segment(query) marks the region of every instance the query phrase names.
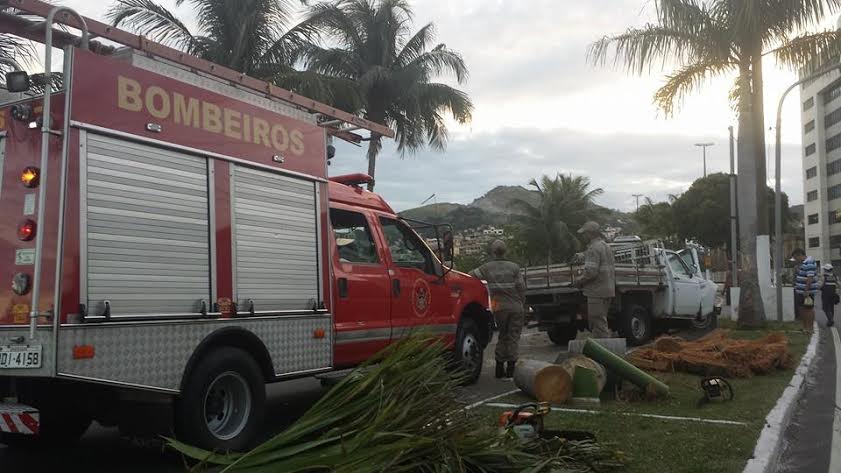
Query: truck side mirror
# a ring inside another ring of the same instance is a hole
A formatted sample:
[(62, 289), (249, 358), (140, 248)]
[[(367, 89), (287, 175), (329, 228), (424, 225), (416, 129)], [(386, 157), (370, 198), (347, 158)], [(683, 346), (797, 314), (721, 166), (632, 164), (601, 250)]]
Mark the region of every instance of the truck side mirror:
[(11, 71), (6, 73), (5, 77), (6, 87), (9, 92), (16, 93), (29, 91), (31, 83), (28, 73), (24, 71)]

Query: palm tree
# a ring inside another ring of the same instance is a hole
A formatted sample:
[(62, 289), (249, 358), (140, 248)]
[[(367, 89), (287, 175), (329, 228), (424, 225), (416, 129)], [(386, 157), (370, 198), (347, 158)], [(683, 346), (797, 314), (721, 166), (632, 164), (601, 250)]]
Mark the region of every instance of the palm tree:
[[(152, 0), (116, 0), (106, 14), (106, 18), (115, 26), (123, 26), (156, 41), (257, 78), (283, 85), (292, 82), (297, 83), (298, 92), (306, 81), (294, 69), (300, 53), (309, 42), (315, 38), (317, 31), (312, 22), (315, 18), (291, 26), (294, 2), (290, 0), (189, 0), (196, 12), (198, 28), (194, 32), (172, 12)], [(186, 0), (176, 0), (175, 5), (180, 7)]]
[(825, 59), (839, 56), (839, 32), (801, 33), (841, 7), (841, 0), (654, 0), (657, 22), (613, 36), (606, 36), (592, 44), (588, 51), (588, 59), (595, 64), (603, 64), (611, 57), (629, 71), (639, 74), (650, 72), (653, 68), (672, 66), (674, 70), (667, 74), (666, 83), (655, 93), (654, 102), (669, 116), (686, 95), (699, 89), (707, 79), (720, 76), (736, 76), (730, 97), (739, 116), (739, 200), (742, 275), (739, 325), (757, 326), (765, 320), (757, 269), (757, 248), (759, 241), (769, 241), (767, 207), (763, 105), (763, 56), (773, 56), (780, 65), (797, 70), (804, 67), (819, 67)]
[(528, 184), (536, 190), (538, 197), (534, 203), (521, 199), (514, 200), (512, 204), (519, 212), (520, 236), (530, 257), (536, 260), (544, 258), (548, 266), (568, 259), (579, 246), (574, 233), (584, 223), (593, 212), (595, 198), (603, 193), (602, 188), (590, 189), (590, 181), (588, 177), (558, 174), (554, 178), (544, 175), (538, 180), (534, 179)]
[[(313, 15), (321, 20), (309, 20), (323, 26), (325, 30), (337, 43), (336, 47), (312, 47), (308, 53), (307, 65), (309, 70), (330, 77), (354, 83), (361, 102), (359, 112), (367, 119), (394, 128), (399, 152), (415, 151), (427, 144), (437, 150), (443, 150), (449, 138), (444, 115), (449, 112), (458, 123), (467, 123), (471, 118), (473, 106), (466, 93), (448, 85), (432, 81), (444, 74), (452, 74), (460, 85), (468, 76), (467, 66), (460, 55), (441, 44), (430, 47), (435, 41), (435, 27), (430, 22), (411, 35), (412, 10), (407, 0), (339, 0), (331, 4), (319, 4), (313, 7)], [(368, 145), (368, 174), (374, 178), (377, 157), (382, 147), (381, 135), (373, 132)], [(368, 188), (373, 191), (373, 181)]]

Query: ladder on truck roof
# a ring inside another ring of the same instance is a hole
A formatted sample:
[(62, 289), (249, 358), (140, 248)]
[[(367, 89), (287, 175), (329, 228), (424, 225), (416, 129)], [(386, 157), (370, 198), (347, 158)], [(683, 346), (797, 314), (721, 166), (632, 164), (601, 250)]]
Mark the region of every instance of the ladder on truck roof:
[[(245, 74), (194, 56), (92, 19), (82, 17), (92, 39), (101, 38), (184, 66), (222, 79), (233, 85), (247, 88), (311, 113), (319, 115), (318, 123), (332, 136), (355, 143), (362, 142), (362, 137), (352, 131), (362, 129), (390, 138), (394, 138), (394, 132), (388, 127), (314, 100), (264, 81), (250, 77)], [(44, 24), (7, 12), (0, 12), (0, 31), (38, 42), (44, 42)], [(0, 7), (11, 7), (24, 13), (46, 18), (56, 6), (39, 0), (0, 0)], [(77, 46), (82, 42), (79, 37), (61, 30), (53, 30), (53, 46), (59, 48), (69, 45)], [(70, 27), (81, 29), (80, 21), (65, 11), (58, 14), (56, 20)], [(89, 49), (93, 52), (105, 55), (112, 54), (114, 48), (92, 41)], [(336, 127), (343, 124), (350, 125), (345, 130)]]

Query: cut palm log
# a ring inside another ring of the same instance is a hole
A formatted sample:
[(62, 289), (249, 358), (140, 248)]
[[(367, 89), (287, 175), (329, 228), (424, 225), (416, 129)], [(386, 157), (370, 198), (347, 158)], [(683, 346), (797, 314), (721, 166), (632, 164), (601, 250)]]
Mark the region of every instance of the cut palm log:
[(516, 386), (528, 395), (540, 402), (563, 403), (570, 399), (572, 392), (572, 376), (561, 366), (537, 360), (520, 360), (517, 364), (514, 375), (514, 381)]
[(613, 371), (620, 376), (648, 392), (653, 391), (659, 396), (669, 396), (669, 387), (665, 384), (647, 373), (641, 370), (601, 345), (593, 339), (588, 339), (584, 347), (584, 354), (598, 362), (603, 364), (606, 368)]
[(604, 389), (607, 378), (606, 370), (601, 364), (583, 355), (574, 355), (559, 363), (573, 378), (575, 382), (576, 368), (579, 367), (593, 371), (596, 380), (599, 394)]

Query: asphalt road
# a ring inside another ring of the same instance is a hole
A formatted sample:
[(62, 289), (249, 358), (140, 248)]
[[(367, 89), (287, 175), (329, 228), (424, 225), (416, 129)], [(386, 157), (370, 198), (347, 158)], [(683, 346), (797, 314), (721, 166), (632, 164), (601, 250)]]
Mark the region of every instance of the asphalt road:
[[(78, 444), (72, 447), (38, 452), (7, 448), (0, 444), (0, 472), (20, 473), (60, 472), (111, 473), (119, 472), (134, 473), (156, 473), (185, 472), (185, 467), (179, 456), (164, 450), (160, 441), (123, 438), (116, 428), (106, 428), (94, 423)], [(280, 431), (312, 404), (324, 391), (319, 382), (311, 378), (268, 385), (267, 390), (268, 414), (265, 421), (264, 436), (268, 437)], [(492, 375), (494, 343), (486, 349), (484, 373), (478, 383), (466, 389), (463, 394), (464, 400), (469, 403), (477, 402), (515, 389), (511, 380), (496, 380)], [(546, 335), (532, 330), (525, 330), (521, 342), (521, 357), (553, 361), (561, 349), (551, 343)]]

